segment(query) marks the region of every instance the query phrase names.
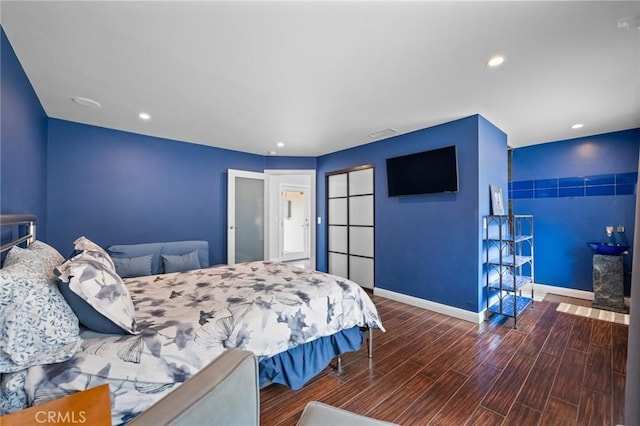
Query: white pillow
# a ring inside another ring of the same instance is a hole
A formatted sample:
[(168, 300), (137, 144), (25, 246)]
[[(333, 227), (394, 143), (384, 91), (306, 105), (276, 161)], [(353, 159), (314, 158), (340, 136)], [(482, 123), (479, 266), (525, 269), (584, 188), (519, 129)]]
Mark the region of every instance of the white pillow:
[(109, 266), (115, 273), (115, 266), (113, 261), (109, 255), (105, 250), (95, 243), (83, 236), (82, 236), (74, 241), (74, 247), (77, 253), (83, 251), (99, 260)]
[[(82, 236), (75, 242), (75, 250), (83, 250), (65, 262), (57, 268), (61, 288), (68, 283), (68, 289), (82, 300), (65, 298), (70, 303), (81, 323), (97, 332), (106, 332), (95, 327), (101, 328), (104, 323), (101, 318), (95, 318), (95, 311), (127, 333), (136, 334), (135, 311), (129, 291), (120, 276), (116, 273), (114, 263), (107, 253), (94, 243)], [(93, 310), (87, 310), (87, 303)], [(106, 330), (111, 328), (105, 325)], [(63, 294), (67, 293), (65, 287)]]

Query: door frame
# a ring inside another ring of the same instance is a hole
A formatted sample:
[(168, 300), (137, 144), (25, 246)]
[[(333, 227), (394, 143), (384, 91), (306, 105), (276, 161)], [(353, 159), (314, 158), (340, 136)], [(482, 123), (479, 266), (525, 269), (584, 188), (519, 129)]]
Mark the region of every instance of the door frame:
[[(266, 178), (265, 181), (266, 188), (271, 188), (270, 182), (277, 178), (284, 181), (282, 183), (286, 184), (286, 176), (303, 176), (308, 177), (310, 207), (309, 218), (310, 216), (309, 239), (309, 249), (310, 269), (316, 270), (316, 237), (317, 231), (316, 200), (316, 169), (285, 169), (281, 170), (275, 169), (266, 169), (264, 172)], [(265, 223), (269, 223), (265, 228), (265, 239), (266, 245), (273, 238), (279, 238), (279, 232), (274, 225), (278, 224), (278, 213), (275, 214), (270, 207), (272, 196), (271, 191), (266, 190), (269, 195), (265, 201), (266, 210)], [(279, 243), (276, 243), (277, 248), (271, 248), (265, 252), (265, 257), (270, 260), (276, 261), (280, 261), (280, 250)], [(279, 191), (280, 188), (274, 188), (273, 191)], [(279, 192), (274, 195), (279, 199)], [(290, 185), (296, 186), (295, 182)]]
[(310, 238), (312, 218), (310, 209), (311, 205), (310, 187), (307, 185), (297, 185), (282, 183), (279, 186), (279, 197), (280, 201), (279, 212), (280, 229), (278, 237), (278, 247), (279, 255), (282, 261), (296, 260), (301, 258), (299, 255), (285, 255), (284, 250), (284, 191), (305, 191), (305, 215), (307, 219), (307, 228), (305, 232), (305, 249), (300, 253), (303, 253), (302, 259), (303, 258), (310, 258)]
[(265, 258), (267, 258), (267, 252), (268, 242), (266, 237), (267, 203), (268, 194), (265, 173), (255, 172), (233, 169), (228, 169), (227, 194), (227, 264), (231, 265), (235, 264), (235, 230), (236, 226), (235, 221), (235, 177), (263, 180), (264, 190), (264, 209), (263, 216), (265, 224), (263, 227), (264, 235), (263, 239)]

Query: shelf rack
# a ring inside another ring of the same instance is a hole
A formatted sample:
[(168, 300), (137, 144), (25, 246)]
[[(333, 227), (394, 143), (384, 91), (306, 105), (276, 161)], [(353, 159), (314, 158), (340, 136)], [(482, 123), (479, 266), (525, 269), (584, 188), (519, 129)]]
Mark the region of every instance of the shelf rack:
[[(517, 325), (517, 319), (527, 306), (533, 303), (534, 293), (534, 268), (533, 215), (489, 215), (484, 217), (485, 241), (486, 291), (487, 309), (488, 313), (507, 316), (514, 318), (514, 329)], [(523, 296), (522, 288), (527, 284), (531, 284), (531, 297)]]

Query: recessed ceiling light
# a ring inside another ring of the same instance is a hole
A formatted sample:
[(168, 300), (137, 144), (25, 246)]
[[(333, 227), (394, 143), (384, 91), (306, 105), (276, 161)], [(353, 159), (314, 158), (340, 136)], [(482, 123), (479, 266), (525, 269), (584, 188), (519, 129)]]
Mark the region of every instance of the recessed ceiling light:
[(88, 98), (80, 97), (72, 97), (72, 101), (77, 104), (85, 107), (94, 108), (100, 108), (101, 104), (94, 100)]
[(278, 142), (277, 145), (277, 147), (281, 148), (285, 146), (286, 145), (282, 142)]
[(492, 57), (487, 61), (486, 65), (490, 67), (497, 67), (504, 63), (505, 59), (504, 56), (498, 55)]
[(583, 127), (583, 124), (581, 123), (576, 123), (571, 126), (572, 129), (579, 129)]
[(139, 113), (139, 118), (143, 120), (148, 120), (152, 117), (147, 113), (141, 112), (143, 113)]

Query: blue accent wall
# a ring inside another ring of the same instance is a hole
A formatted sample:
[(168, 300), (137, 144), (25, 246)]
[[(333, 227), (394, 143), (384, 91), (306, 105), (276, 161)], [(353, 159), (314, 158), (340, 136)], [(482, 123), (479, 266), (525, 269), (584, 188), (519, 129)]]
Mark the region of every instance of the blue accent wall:
[(508, 201), (507, 195), (508, 179), (508, 156), (507, 135), (483, 117), (479, 115), (478, 126), (478, 154), (477, 158), (478, 170), (477, 188), (479, 213), (481, 217), (481, 222), (477, 229), (477, 243), (479, 248), (480, 258), (477, 264), (478, 274), (482, 278), (479, 285), (481, 289), (478, 293), (478, 305), (480, 311), (486, 307), (486, 252), (485, 241), (486, 233), (481, 216), (491, 214), (491, 203), (490, 186), (495, 185), (503, 189), (503, 204), (506, 212)]
[(317, 157), (303, 157), (281, 156), (266, 156), (264, 166), (265, 169), (280, 170), (315, 170), (317, 166)]
[(198, 239), (209, 240), (211, 264), (226, 263), (227, 168), (262, 172), (265, 157), (257, 155), (158, 138), (59, 120), (52, 118), (49, 122), (48, 188), (49, 235), (51, 243), (64, 254), (71, 253), (73, 241), (82, 234), (103, 246), (117, 244)]
[(46, 179), (47, 171), (47, 117), (3, 29), (0, 28), (0, 143), (0, 212), (4, 214), (33, 214), (37, 216), (38, 222), (37, 232), (39, 239), (47, 241)]
[[(318, 214), (323, 217), (323, 225), (318, 230), (318, 270), (327, 269), (326, 184), (326, 173), (366, 164), (375, 165), (375, 284), (379, 288), (475, 312), (482, 310), (480, 251), (481, 216), (488, 213), (488, 201), (479, 199), (489, 197), (488, 183), (491, 179), (507, 185), (506, 136), (482, 117), (476, 115), (452, 122), (318, 157)], [(387, 196), (386, 158), (442, 147), (456, 144), (458, 156), (459, 193), (430, 194), (398, 197)], [(490, 173), (480, 173), (479, 150), (487, 157), (501, 162), (495, 168), (495, 176)], [(497, 143), (504, 153), (494, 157)]]
[[(585, 243), (592, 241), (612, 241), (633, 244), (636, 188), (639, 149), (640, 145), (640, 129), (622, 131), (514, 149), (513, 153), (511, 194), (513, 198), (514, 214), (534, 214), (535, 232), (535, 279), (537, 283), (579, 290), (592, 291), (592, 253)], [(622, 225), (625, 229), (623, 234), (614, 233), (612, 240), (607, 237), (605, 227)], [(625, 257), (625, 270), (629, 273), (631, 269), (631, 254)], [(628, 282), (625, 293), (629, 294)]]

